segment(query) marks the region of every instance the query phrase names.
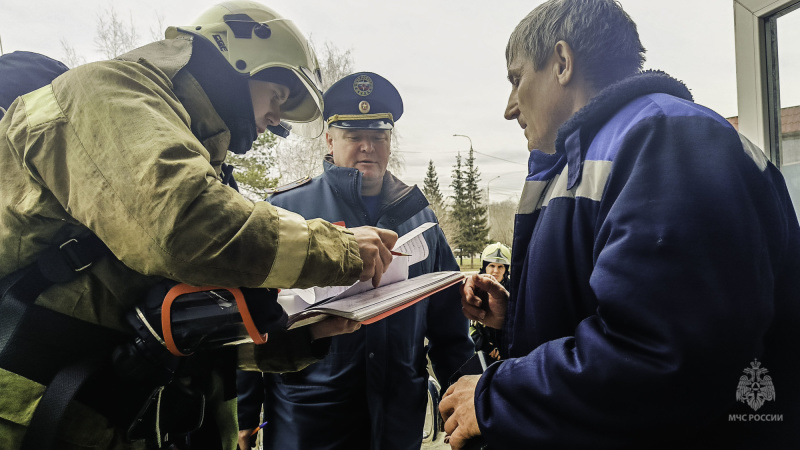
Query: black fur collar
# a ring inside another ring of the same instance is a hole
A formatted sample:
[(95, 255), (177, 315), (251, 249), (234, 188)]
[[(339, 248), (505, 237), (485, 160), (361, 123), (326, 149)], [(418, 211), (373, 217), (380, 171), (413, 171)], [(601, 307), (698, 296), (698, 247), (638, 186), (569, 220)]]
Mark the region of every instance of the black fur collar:
[(664, 72), (655, 70), (648, 70), (641, 73), (628, 77), (609, 86), (604, 89), (560, 127), (556, 139), (556, 152), (563, 152), (566, 138), (579, 128), (595, 131), (599, 128), (624, 105), (641, 96), (654, 93), (663, 93), (691, 101), (693, 101), (692, 95), (684, 83), (673, 78)]

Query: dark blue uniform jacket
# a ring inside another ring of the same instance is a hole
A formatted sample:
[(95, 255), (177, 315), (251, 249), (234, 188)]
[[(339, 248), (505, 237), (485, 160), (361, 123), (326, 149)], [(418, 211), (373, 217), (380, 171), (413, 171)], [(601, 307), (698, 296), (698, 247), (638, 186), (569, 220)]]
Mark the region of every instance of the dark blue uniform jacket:
[(741, 138), (724, 118), (693, 102), (685, 86), (660, 72), (648, 72), (625, 80), (604, 90), (559, 130), (555, 155), (531, 151), (528, 175), (516, 221), (511, 273), (512, 293), (504, 332), (509, 360), (492, 365), (476, 387), (476, 411), (481, 431), (492, 448), (602, 449), (611, 448), (800, 448), (800, 230), (781, 175), (756, 147)]
[[(322, 360), (297, 373), (266, 376), (268, 388), (265, 447), (284, 450), (329, 449), (420, 449), (427, 396), (427, 364), (424, 337), (429, 339), (429, 354), (437, 377), (443, 384), (474, 352), (468, 332), (468, 322), (461, 311), (458, 289), (454, 286), (374, 324), (364, 326), (357, 332), (332, 338), (329, 354)], [(382, 187), (382, 199), (377, 223), (370, 223), (360, 197), (361, 175), (357, 169), (338, 167), (325, 160), (323, 173), (304, 186), (271, 196), (269, 201), (276, 206), (299, 213), (307, 219), (320, 218), (332, 222), (344, 221), (347, 227), (371, 225), (392, 230), (402, 235), (424, 223), (438, 221), (417, 186), (409, 187), (387, 172)], [(427, 259), (410, 267), (410, 277), (436, 271), (460, 270), (439, 226), (422, 232), (431, 252)]]

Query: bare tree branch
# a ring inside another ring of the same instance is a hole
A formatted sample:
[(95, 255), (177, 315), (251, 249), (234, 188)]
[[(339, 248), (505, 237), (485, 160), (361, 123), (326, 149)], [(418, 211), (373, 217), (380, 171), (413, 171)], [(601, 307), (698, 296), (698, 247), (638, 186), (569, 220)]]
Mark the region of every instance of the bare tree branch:
[(327, 146), (323, 135), (316, 139), (294, 138), (281, 141), (277, 148), (278, 162), (278, 170), (280, 177), (282, 183), (298, 179), (307, 176), (312, 177), (322, 173), (322, 163), (323, 157), (327, 152)]
[(130, 15), (128, 27), (118, 18), (115, 8), (111, 7), (102, 15), (98, 15), (95, 42), (98, 50), (103, 54), (106, 59), (112, 59), (120, 55), (137, 47), (138, 36), (131, 16)]
[[(316, 139), (295, 138), (281, 141), (277, 149), (279, 170), (282, 182), (286, 182), (307, 176), (314, 176), (322, 173), (322, 158), (328, 152), (324, 134)], [(352, 72), (353, 61), (350, 50), (343, 51), (339, 49), (331, 42), (325, 42), (323, 51), (318, 56), (322, 77), (322, 91), (326, 91), (332, 84)]]
[(150, 38), (152, 42), (160, 41), (165, 39), (165, 33), (164, 18), (163, 14), (157, 12), (155, 14), (156, 28), (150, 28)]
[(74, 48), (69, 43), (66, 39), (62, 38), (60, 42), (65, 55), (63, 59), (64, 64), (71, 69), (78, 66), (87, 63), (84, 57), (78, 55)]
[(392, 131), (391, 148), (391, 152), (387, 167), (390, 172), (398, 177), (402, 175), (405, 167), (405, 157), (403, 153), (399, 152), (401, 137), (396, 124), (395, 127)]
[(514, 219), (517, 206), (517, 202), (511, 199), (496, 203), (492, 203), (488, 205), (488, 214), (490, 231), (489, 232), (489, 240), (493, 242), (500, 242), (510, 247), (513, 240)]

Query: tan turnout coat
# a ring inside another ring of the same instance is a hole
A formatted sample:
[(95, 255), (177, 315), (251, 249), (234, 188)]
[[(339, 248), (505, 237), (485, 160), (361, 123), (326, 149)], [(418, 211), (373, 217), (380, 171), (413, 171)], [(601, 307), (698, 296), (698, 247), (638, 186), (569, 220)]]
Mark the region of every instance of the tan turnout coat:
[[(187, 63), (192, 50), (189, 37), (152, 43), (115, 60), (83, 65), (60, 76), (53, 83), (16, 100), (0, 124), (0, 277), (31, 264), (44, 248), (90, 231), (100, 237), (113, 253), (76, 280), (50, 288), (38, 298), (37, 304), (104, 327), (125, 331), (124, 314), (145, 295), (149, 287), (164, 278), (199, 285), (289, 288), (353, 283), (363, 266), (353, 233), (320, 220), (309, 220), (264, 202), (252, 203), (220, 181), (221, 165), (226, 155), (231, 134), (194, 77), (179, 70)], [(45, 386), (0, 368), (0, 449), (16, 448)], [(115, 446), (118, 437), (103, 418), (78, 404), (72, 406), (63, 440), (85, 449)], [(231, 427), (235, 429), (235, 417), (230, 417)], [(233, 412), (231, 403), (222, 409)]]

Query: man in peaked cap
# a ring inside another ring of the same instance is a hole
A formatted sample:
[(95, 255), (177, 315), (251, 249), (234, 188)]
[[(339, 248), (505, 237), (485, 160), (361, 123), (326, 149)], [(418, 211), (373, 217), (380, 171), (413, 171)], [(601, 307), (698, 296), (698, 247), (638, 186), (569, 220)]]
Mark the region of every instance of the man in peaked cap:
[[(427, 383), (426, 354), (430, 355), (438, 380), (447, 380), (473, 353), (467, 322), (460, 311), (459, 295), (456, 289), (447, 289), (386, 319), (361, 328), (353, 333), (324, 339), (329, 343), (328, 354), (323, 360), (299, 372), (266, 376), (265, 448), (281, 449), (420, 449), (425, 416)], [(374, 73), (362, 72), (347, 76), (331, 86), (324, 95), (324, 118), (328, 126), (326, 140), (330, 153), (324, 157), (324, 173), (300, 187), (272, 195), (268, 200), (274, 205), (300, 214), (308, 219), (320, 218), (333, 222), (344, 222), (347, 227), (370, 225), (392, 230), (402, 235), (424, 223), (438, 221), (417, 186), (408, 186), (387, 171), (392, 130), (404, 111), (400, 94), (389, 81)], [(427, 258), (409, 267), (409, 278), (441, 270), (460, 270), (440, 228), (434, 227), (422, 233), (430, 250)], [(240, 428), (254, 428), (257, 424), (258, 416), (246, 418), (240, 412)], [(261, 404), (257, 396), (243, 398), (240, 394), (240, 409), (245, 410), (244, 403)], [(426, 336), (431, 344), (426, 348), (423, 343)]]
[(357, 168), (362, 175), (361, 192), (368, 213), (375, 215), (390, 154), (391, 133), (395, 122), (403, 114), (403, 104), (399, 93), (389, 81), (379, 75), (370, 73), (357, 73), (344, 78), (332, 86), (324, 96), (325, 102), (324, 117), (329, 127), (326, 139), (333, 164), (340, 167)]

